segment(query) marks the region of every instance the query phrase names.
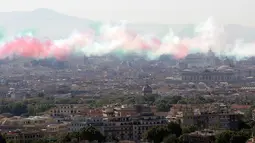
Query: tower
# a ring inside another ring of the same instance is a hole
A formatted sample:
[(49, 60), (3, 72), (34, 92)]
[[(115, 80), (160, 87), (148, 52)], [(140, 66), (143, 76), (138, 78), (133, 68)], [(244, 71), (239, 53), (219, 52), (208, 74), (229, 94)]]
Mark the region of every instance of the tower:
[(215, 66), (215, 58), (216, 60), (215, 54), (212, 50), (212, 49), (211, 47), (208, 51), (207, 56), (207, 61), (209, 66)]
[(153, 89), (147, 84), (143, 87), (142, 91), (144, 96), (147, 95), (151, 95), (153, 91)]
[(84, 65), (89, 64), (89, 60), (87, 56), (85, 54), (83, 60), (84, 61)]

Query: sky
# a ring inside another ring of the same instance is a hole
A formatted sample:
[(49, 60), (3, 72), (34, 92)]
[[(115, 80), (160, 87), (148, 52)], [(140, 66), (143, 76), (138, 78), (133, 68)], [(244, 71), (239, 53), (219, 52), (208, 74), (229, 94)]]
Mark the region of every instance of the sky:
[(244, 25), (255, 26), (255, 19), (252, 15), (255, 11), (254, 7), (255, 1), (253, 0), (18, 0), (1, 0), (0, 8), (0, 12), (21, 11), (30, 11), (39, 8), (47, 8), (69, 15), (83, 18), (87, 18), (95, 20), (101, 20), (105, 21), (112, 20), (126, 20), (132, 22), (138, 22), (143, 23), (150, 22), (154, 23), (175, 24), (184, 24), (197, 23), (205, 20), (209, 17), (213, 17), (219, 22), (223, 24), (240, 24)]

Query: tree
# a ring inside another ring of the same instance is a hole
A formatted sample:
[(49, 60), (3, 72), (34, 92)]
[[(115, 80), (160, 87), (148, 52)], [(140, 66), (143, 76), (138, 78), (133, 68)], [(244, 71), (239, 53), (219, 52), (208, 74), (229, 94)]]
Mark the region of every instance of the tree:
[(91, 126), (88, 127), (83, 129), (82, 128), (80, 135), (81, 133), (81, 139), (83, 140), (87, 140), (91, 142), (91, 141), (95, 141), (102, 142), (106, 139), (105, 138), (100, 131), (99, 131), (93, 127)]
[(168, 101), (170, 100), (161, 99), (159, 100), (157, 100), (156, 103), (157, 111), (162, 112), (168, 112), (170, 110), (171, 106), (170, 102)]
[(162, 126), (156, 126), (151, 128), (146, 132), (145, 133), (143, 138), (149, 141), (153, 141), (155, 143), (161, 143), (165, 137), (169, 134), (169, 132), (167, 128), (168, 127)]
[(0, 143), (6, 143), (6, 141), (5, 137), (1, 134), (0, 135)]
[(235, 135), (231, 137), (230, 142), (231, 143), (246, 143), (247, 139), (245, 136), (239, 135)]
[(71, 142), (72, 139), (70, 134), (68, 132), (67, 134), (63, 134), (59, 136), (58, 142), (61, 143), (66, 143)]
[(24, 103), (20, 102), (16, 102), (18, 103), (12, 103), (8, 105), (8, 106), (10, 113), (11, 113), (16, 116), (19, 116), (24, 113), (27, 113), (27, 107)]
[(242, 130), (237, 132), (231, 131), (226, 131), (221, 133), (217, 136), (216, 137), (216, 143), (244, 143), (250, 138), (250, 134), (251, 135), (249, 130)]
[(172, 104), (177, 104), (178, 102), (178, 101), (182, 100), (182, 96), (173, 96), (171, 100), (172, 102)]
[(33, 143), (49, 143), (49, 141), (45, 139), (38, 139), (40, 140), (35, 140), (31, 142)]
[(39, 92), (41, 93), (38, 93), (38, 97), (43, 98), (44, 98), (45, 94), (43, 92)]
[(236, 135), (239, 136), (240, 136), (245, 140), (247, 141), (251, 136), (252, 134), (252, 130), (248, 129), (244, 129), (240, 131), (238, 131)]
[(153, 95), (149, 95), (143, 96), (143, 98), (146, 104), (153, 105), (159, 95), (151, 94)]
[(175, 122), (170, 122), (167, 126), (167, 128), (169, 133), (172, 134), (176, 135), (176, 137), (180, 137), (178, 136), (182, 135), (182, 129), (180, 125), (181, 124), (173, 123)]
[(167, 125), (165, 126), (156, 126), (151, 128), (146, 132), (145, 133), (143, 138), (149, 141), (153, 141), (155, 143), (161, 143), (169, 134), (177, 136), (176, 137), (176, 138), (180, 136), (182, 134), (182, 130), (179, 124), (172, 122)]
[(223, 132), (216, 136), (216, 140), (215, 143), (229, 143), (230, 141), (230, 140), (234, 134), (234, 132), (232, 131), (226, 131), (224, 132)]
[(246, 129), (251, 129), (250, 125), (248, 123), (241, 120), (238, 121), (238, 126), (239, 130)]
[(172, 134), (168, 135), (168, 136), (164, 138), (163, 143), (179, 143), (179, 139), (175, 136), (177, 135), (173, 135)]
[(71, 138), (74, 139), (75, 139), (79, 142), (81, 137), (81, 133), (79, 132), (72, 132), (71, 134)]
[(198, 129), (194, 126), (193, 125), (186, 127), (182, 128), (182, 134), (190, 133), (196, 131)]

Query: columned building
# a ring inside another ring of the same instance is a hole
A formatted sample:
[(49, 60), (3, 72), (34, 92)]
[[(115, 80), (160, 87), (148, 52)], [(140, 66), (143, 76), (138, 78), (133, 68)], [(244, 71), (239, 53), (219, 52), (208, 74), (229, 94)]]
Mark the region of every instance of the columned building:
[(203, 71), (195, 71), (189, 70), (187, 69), (183, 71), (181, 76), (182, 80), (182, 81), (189, 82), (228, 82), (233, 81), (237, 79), (236, 75), (233, 69), (232, 69), (228, 66), (222, 66), (216, 69), (207, 69)]

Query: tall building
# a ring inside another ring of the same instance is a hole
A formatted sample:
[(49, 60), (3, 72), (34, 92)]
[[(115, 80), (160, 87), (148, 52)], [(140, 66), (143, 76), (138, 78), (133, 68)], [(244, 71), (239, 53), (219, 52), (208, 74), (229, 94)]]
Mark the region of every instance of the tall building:
[(143, 94), (144, 96), (149, 95), (151, 95), (153, 91), (153, 90), (147, 83), (142, 89)]
[(84, 65), (90, 64), (89, 63), (89, 59), (85, 54), (83, 60), (84, 61)]

